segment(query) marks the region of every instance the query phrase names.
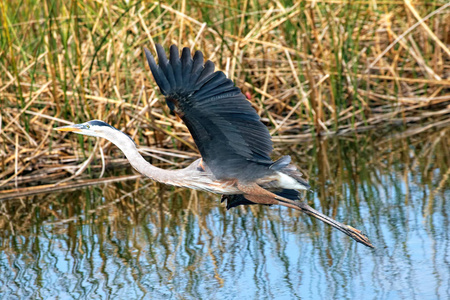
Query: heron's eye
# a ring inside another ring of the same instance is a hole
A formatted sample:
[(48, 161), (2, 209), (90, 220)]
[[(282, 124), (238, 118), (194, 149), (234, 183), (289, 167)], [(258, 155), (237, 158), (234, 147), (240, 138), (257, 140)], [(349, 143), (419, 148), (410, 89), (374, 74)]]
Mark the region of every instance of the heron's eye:
[(90, 125), (86, 125), (86, 128), (89, 129), (90, 127)]

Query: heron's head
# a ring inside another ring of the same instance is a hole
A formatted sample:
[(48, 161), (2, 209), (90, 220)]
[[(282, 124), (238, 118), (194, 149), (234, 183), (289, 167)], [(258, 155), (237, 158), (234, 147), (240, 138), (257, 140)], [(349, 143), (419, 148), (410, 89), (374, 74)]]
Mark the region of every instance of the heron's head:
[(92, 120), (84, 123), (65, 126), (55, 128), (55, 130), (60, 131), (66, 131), (73, 132), (79, 134), (97, 137), (102, 137), (107, 138), (111, 132), (118, 131), (117, 129), (110, 125), (102, 121), (98, 120)]
[[(55, 128), (55, 130), (60, 131), (67, 131), (89, 136), (105, 138), (117, 145), (117, 146), (122, 147), (126, 146), (127, 144), (136, 146), (136, 145), (132, 138), (126, 134), (112, 126), (102, 121), (98, 120), (92, 120), (84, 123), (65, 126)], [(129, 143), (130, 140), (133, 143)]]

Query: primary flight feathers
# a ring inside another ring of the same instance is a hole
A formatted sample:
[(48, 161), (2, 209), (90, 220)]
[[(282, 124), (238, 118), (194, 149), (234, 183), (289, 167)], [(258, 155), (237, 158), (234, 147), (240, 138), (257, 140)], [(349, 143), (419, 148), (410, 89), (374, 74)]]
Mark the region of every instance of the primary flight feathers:
[[(178, 49), (174, 44), (170, 48), (170, 59), (167, 58), (162, 46), (157, 44), (156, 49), (158, 57), (158, 65), (149, 50), (145, 49), (146, 57), (155, 81), (163, 94), (170, 109), (182, 118), (191, 133), (204, 161), (218, 179), (225, 179), (234, 178), (244, 180), (252, 180), (270, 173), (269, 168), (273, 163), (270, 157), (272, 150), (271, 137), (268, 130), (238, 87), (220, 71), (213, 72), (216, 66), (209, 60), (204, 63), (203, 54), (198, 50), (192, 59), (190, 48), (183, 48), (181, 58)], [(241, 166), (246, 166), (245, 170)]]

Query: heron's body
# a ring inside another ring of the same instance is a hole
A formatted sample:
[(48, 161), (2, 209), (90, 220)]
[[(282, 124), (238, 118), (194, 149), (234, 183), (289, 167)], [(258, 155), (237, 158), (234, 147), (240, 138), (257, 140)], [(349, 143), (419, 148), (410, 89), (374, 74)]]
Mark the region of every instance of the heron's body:
[(157, 45), (159, 64), (158, 66), (149, 51), (145, 49), (148, 62), (156, 82), (165, 96), (168, 107), (184, 121), (201, 153), (202, 158), (195, 161), (186, 168), (178, 170), (166, 170), (155, 167), (146, 161), (139, 153), (134, 142), (130, 137), (106, 123), (96, 120), (77, 125), (60, 127), (58, 130), (105, 138), (109, 140), (119, 147), (136, 170), (152, 179), (163, 183), (222, 194), (222, 200), (227, 200), (227, 208), (243, 205), (256, 204), (272, 205), (277, 204), (302, 211), (334, 227), (367, 246), (373, 247), (365, 235), (352, 227), (338, 222), (322, 214), (300, 200), (299, 190), (308, 190), (309, 186), (287, 155), (274, 162), (270, 157), (272, 150), (271, 138), (268, 130), (240, 90), (220, 71), (214, 72), (214, 64), (208, 61), (204, 64), (202, 52), (197, 51), (192, 59), (189, 48), (184, 48), (180, 58), (177, 46), (172, 46), (170, 50), (170, 59), (167, 58), (162, 47)]
[[(131, 164), (136, 170), (150, 178), (166, 184), (177, 186), (183, 186), (193, 189), (228, 195), (237, 194), (245, 194), (237, 186), (237, 178), (224, 178), (220, 179), (216, 177), (207, 164), (202, 158), (196, 160), (185, 169), (168, 170), (157, 168), (146, 161), (140, 154), (134, 141), (128, 136), (110, 125), (98, 120), (87, 122), (90, 130), (97, 131), (98, 136), (102, 137), (111, 141), (124, 153)], [(283, 156), (275, 166), (274, 170), (268, 167), (265, 175), (253, 181), (248, 181), (247, 184), (255, 183), (265, 189), (277, 191), (284, 189), (308, 189), (309, 187), (294, 166), (289, 164), (290, 160), (289, 156)], [(288, 175), (290, 171), (294, 175)], [(293, 176), (297, 176), (297, 181)]]

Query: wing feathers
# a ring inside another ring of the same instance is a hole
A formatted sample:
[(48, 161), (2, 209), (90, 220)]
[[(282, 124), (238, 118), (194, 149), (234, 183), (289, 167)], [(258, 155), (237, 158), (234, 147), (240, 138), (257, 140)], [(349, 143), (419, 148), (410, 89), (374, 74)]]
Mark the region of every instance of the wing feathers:
[(160, 68), (163, 72), (164, 73), (167, 80), (172, 88), (176, 87), (176, 83), (172, 67), (169, 62), (164, 51), (164, 50), (161, 45), (157, 44), (156, 46), (157, 54), (158, 52), (159, 64)]
[(196, 86), (199, 87), (201, 87), (215, 76), (214, 71), (215, 68), (214, 63), (208, 60), (205, 64), (203, 69), (199, 77), (196, 82)]
[[(222, 72), (216, 72), (210, 75), (209, 74), (209, 78), (204, 78), (209, 80), (206, 84), (196, 83), (201, 86), (202, 85), (202, 89), (195, 93), (195, 96), (201, 98), (209, 98), (215, 95), (219, 95), (224, 93), (228, 89), (231, 87), (228, 79), (226, 77)], [(201, 78), (199, 78), (199, 83), (201, 80)]]
[(206, 164), (218, 179), (228, 179), (253, 180), (274, 172), (269, 168), (273, 163), (269, 156), (272, 150), (271, 137), (265, 125), (261, 123), (259, 116), (238, 88), (220, 71), (214, 72), (214, 64), (210, 61), (204, 62), (203, 54), (197, 50), (192, 58), (190, 48), (184, 48), (180, 59), (178, 48), (174, 45), (170, 47), (170, 59), (167, 58), (162, 46), (156, 44), (156, 50), (159, 60), (158, 66), (149, 51), (145, 49), (147, 60), (156, 82), (165, 96), (169, 107), (173, 110), (182, 118), (189, 130)]
[(197, 79), (198, 79), (203, 69), (203, 61), (204, 61), (202, 52), (198, 51), (196, 51), (194, 55), (194, 57), (192, 69), (190, 76), (190, 79), (189, 84), (193, 86), (196, 86)]
[(150, 53), (148, 49), (144, 48), (147, 60), (148, 63), (155, 80), (157, 84), (160, 88), (162, 93), (167, 96), (167, 90), (168, 92), (171, 88), (170, 84), (162, 71), (156, 64), (156, 63), (153, 57)]
[(173, 44), (170, 48), (170, 64), (172, 67), (174, 76), (175, 76), (176, 87), (178, 88), (182, 86), (183, 85), (182, 74), (182, 65), (179, 56), (178, 48), (174, 45)]
[[(190, 49), (186, 47), (185, 47), (182, 52), (181, 63), (182, 61), (182, 76), (183, 84), (184, 86), (188, 86), (193, 65), (193, 61), (191, 55)], [(178, 50), (176, 46), (173, 47), (177, 49), (177, 53), (178, 51)]]

